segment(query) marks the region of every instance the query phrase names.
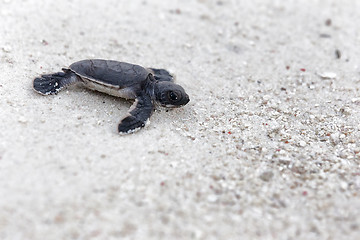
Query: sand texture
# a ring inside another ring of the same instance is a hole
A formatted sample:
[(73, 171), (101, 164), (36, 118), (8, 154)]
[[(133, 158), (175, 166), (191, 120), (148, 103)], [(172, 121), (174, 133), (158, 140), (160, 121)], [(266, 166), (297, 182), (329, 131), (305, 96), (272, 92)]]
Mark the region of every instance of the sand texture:
[[(38, 0), (0, 0), (0, 240), (173, 239), (235, 240), (256, 239), (297, 240), (301, 239), (352, 240), (360, 239), (360, 15), (360, 1), (314, 0), (289, 1), (201, 0), (166, 1), (154, 0), (66, 0), (62, 1)], [(153, 114), (150, 125), (135, 134), (124, 136), (117, 135), (117, 124), (131, 106), (131, 102), (78, 87), (71, 87), (53, 96), (42, 96), (32, 91), (32, 80), (41, 74), (55, 72), (75, 61), (89, 58), (115, 59), (150, 67), (165, 68), (176, 74), (177, 82), (185, 88), (192, 101), (185, 107), (168, 111), (160, 109)]]

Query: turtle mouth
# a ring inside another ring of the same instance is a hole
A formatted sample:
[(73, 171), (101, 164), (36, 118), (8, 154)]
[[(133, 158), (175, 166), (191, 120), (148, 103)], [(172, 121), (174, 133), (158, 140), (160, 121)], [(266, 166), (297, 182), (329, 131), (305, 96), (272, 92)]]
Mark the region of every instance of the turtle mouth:
[(179, 103), (175, 104), (160, 104), (164, 107), (169, 108), (178, 108), (183, 106), (187, 104), (190, 100), (191, 99), (187, 98), (185, 99)]
[(181, 105), (167, 104), (159, 104), (158, 106), (165, 108), (173, 108), (171, 109), (178, 108), (183, 106), (185, 105)]
[(170, 108), (175, 108), (180, 107), (180, 105), (166, 104), (164, 104), (163, 107)]

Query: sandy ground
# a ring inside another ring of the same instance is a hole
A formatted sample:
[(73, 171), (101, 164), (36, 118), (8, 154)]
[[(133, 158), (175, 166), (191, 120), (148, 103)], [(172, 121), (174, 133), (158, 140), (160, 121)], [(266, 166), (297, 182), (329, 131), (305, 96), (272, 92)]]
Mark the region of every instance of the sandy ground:
[[(0, 240), (35, 239), (308, 239), (359, 239), (360, 233), (360, 110), (360, 29), (360, 1), (346, 0), (289, 1), (191, 0), (177, 1), (115, 0), (89, 1), (1, 0), (0, 5), (0, 209)], [(41, 96), (32, 91), (32, 79), (42, 73), (55, 72), (75, 61), (88, 58), (99, 58), (120, 60), (147, 66), (167, 68), (177, 75), (177, 80), (189, 93), (192, 101), (183, 108), (170, 111), (159, 110), (152, 116), (150, 125), (138, 133), (123, 137), (116, 133), (117, 123), (131, 106), (131, 102), (80, 88), (67, 89), (55, 96)]]

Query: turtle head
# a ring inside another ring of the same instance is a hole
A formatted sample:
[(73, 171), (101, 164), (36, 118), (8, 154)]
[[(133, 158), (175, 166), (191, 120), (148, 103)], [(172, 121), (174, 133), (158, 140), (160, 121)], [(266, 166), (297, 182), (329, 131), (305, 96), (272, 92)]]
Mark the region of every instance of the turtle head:
[(181, 86), (171, 82), (165, 81), (160, 81), (162, 82), (157, 82), (154, 87), (155, 100), (163, 107), (172, 108), (180, 107), (187, 104), (190, 100), (184, 89)]

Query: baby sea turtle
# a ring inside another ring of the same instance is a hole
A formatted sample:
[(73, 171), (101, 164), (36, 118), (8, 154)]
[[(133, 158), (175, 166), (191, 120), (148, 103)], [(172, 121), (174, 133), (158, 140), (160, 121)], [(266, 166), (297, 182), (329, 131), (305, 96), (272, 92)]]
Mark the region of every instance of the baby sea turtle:
[(145, 126), (153, 111), (156, 104), (169, 108), (173, 108), (186, 105), (190, 100), (184, 89), (180, 86), (174, 83), (174, 78), (167, 70), (163, 69), (146, 68), (132, 64), (110, 60), (92, 59), (75, 62), (68, 68), (62, 68), (63, 72), (44, 75), (33, 80), (33, 87), (35, 91), (43, 95), (56, 94), (65, 87), (73, 84), (80, 83), (88, 88), (126, 99), (135, 99), (134, 103), (131, 107), (127, 116), (122, 119), (118, 126), (118, 130), (120, 134), (131, 133)]

